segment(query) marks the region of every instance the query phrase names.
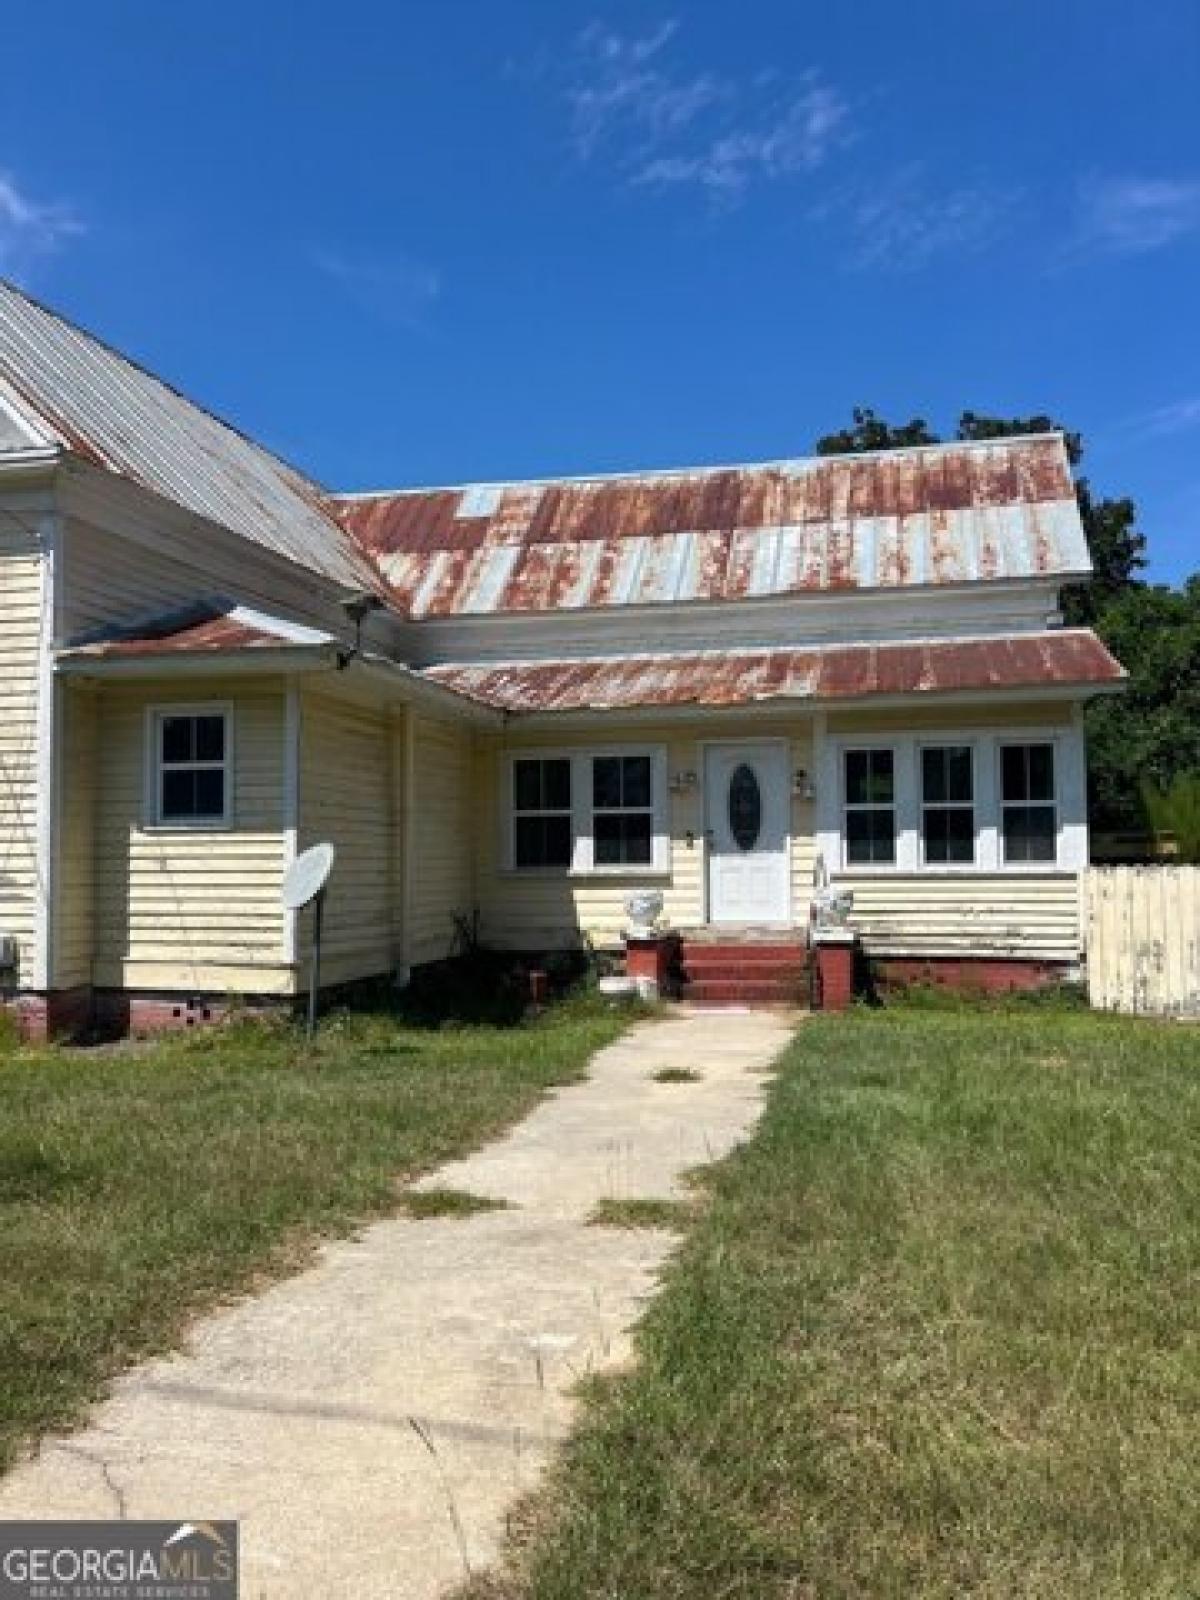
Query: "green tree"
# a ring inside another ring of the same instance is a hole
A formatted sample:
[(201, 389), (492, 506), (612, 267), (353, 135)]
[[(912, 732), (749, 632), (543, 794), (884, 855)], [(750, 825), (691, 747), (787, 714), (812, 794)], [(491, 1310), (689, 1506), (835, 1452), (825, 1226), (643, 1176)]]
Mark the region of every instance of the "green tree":
[(853, 426), (817, 440), (817, 453), (823, 455), (875, 451), (940, 443), (937, 436), (931, 432), (924, 419), (914, 418), (906, 424), (894, 426), (884, 421), (870, 408), (855, 408), (853, 412)]

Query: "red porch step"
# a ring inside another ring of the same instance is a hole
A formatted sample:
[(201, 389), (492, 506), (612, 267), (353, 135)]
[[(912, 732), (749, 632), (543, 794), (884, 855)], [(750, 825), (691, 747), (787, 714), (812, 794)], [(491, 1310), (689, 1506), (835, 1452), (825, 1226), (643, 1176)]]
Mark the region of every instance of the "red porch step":
[(807, 999), (807, 953), (803, 944), (793, 940), (786, 941), (689, 939), (684, 937), (681, 955), (683, 999), (714, 1005), (802, 1005)]

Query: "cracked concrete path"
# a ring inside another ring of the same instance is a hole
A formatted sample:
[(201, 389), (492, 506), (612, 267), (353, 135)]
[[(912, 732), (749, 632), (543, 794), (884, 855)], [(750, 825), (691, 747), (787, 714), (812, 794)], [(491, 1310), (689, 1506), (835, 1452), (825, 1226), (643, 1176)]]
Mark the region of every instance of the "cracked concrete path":
[[(602, 1197), (678, 1197), (683, 1170), (719, 1158), (746, 1135), (760, 1111), (764, 1071), (791, 1036), (792, 1021), (775, 1013), (688, 1013), (639, 1025), (592, 1060), (587, 1082), (557, 1091), (503, 1138), (416, 1185), (460, 1188), (508, 1202), (509, 1207), (464, 1219), (388, 1219), (322, 1249), (315, 1266), (199, 1323), (182, 1354), (144, 1364), (122, 1377), (82, 1432), (51, 1439), (0, 1483), (0, 1517), (240, 1518), (245, 1600), (331, 1600), (368, 1594), (424, 1600), (495, 1559), (508, 1505), (533, 1485), (571, 1419), (576, 1378), (628, 1356), (628, 1334), (674, 1241), (670, 1233), (589, 1227), (584, 1220)], [(697, 1072), (698, 1081), (659, 1083), (653, 1073), (671, 1066)]]

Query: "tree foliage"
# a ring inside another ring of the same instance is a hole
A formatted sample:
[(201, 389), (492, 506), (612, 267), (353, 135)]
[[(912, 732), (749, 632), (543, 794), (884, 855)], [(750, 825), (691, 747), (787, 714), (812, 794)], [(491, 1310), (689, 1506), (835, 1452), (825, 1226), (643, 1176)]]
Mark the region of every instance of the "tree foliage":
[(1146, 784), (1143, 789), (1144, 805), (1152, 826), (1158, 835), (1168, 835), (1173, 839), (1177, 859), (1186, 863), (1200, 863), (1200, 773), (1182, 773), (1177, 775), (1168, 788), (1162, 789), (1152, 784)]
[[(1088, 708), (1090, 802), (1093, 825), (1106, 830), (1141, 829), (1147, 824), (1145, 788), (1149, 782), (1156, 793), (1171, 790), (1180, 774), (1200, 774), (1200, 574), (1190, 579), (1182, 590), (1146, 585), (1140, 575), (1146, 565), (1146, 538), (1139, 528), (1135, 502), (1130, 498), (1097, 498), (1079, 469), (1084, 455), (1083, 438), (1044, 414), (1009, 419), (963, 410), (954, 435), (961, 440), (982, 440), (1061, 431), (1075, 479), (1076, 497), (1094, 568), (1090, 581), (1063, 588), (1063, 615), (1070, 625), (1094, 627), (1131, 674), (1127, 695), (1096, 700)], [(894, 426), (869, 408), (855, 408), (852, 426), (818, 439), (819, 455), (911, 447), (942, 442), (923, 417)]]

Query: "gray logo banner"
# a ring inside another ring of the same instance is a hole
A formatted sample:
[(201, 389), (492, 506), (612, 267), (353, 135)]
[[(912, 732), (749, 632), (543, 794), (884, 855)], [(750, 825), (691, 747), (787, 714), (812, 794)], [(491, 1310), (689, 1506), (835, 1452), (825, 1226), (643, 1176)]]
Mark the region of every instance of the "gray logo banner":
[(238, 1600), (238, 1524), (234, 1521), (0, 1521), (0, 1600)]

